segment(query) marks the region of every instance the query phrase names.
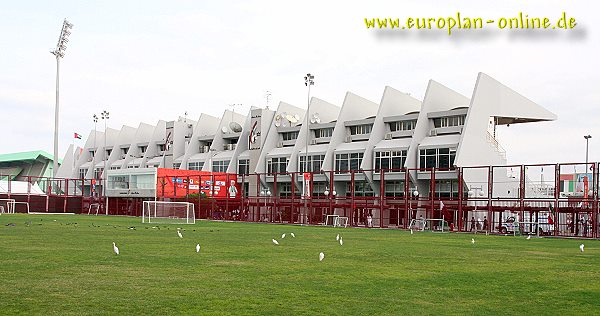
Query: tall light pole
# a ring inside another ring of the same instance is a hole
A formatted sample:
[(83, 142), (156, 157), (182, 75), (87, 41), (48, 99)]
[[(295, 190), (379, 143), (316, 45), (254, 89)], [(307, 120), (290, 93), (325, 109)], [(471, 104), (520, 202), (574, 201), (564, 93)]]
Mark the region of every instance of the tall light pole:
[[(305, 83), (306, 88), (307, 86), (307, 111), (305, 116), (306, 120), (306, 138), (305, 161), (305, 165), (304, 172), (308, 172), (308, 150), (309, 142), (310, 128), (309, 124), (310, 108), (310, 90), (312, 85), (314, 85), (314, 75), (308, 74), (304, 77)], [(304, 206), (307, 211), (307, 198), (310, 193), (305, 191), (304, 202)], [(304, 190), (309, 190), (310, 186), (307, 188), (306, 183), (303, 183)], [(304, 174), (303, 175), (303, 181), (306, 181)]]
[(93, 152), (93, 157), (91, 158), (95, 158), (96, 156), (97, 151), (96, 144), (97, 125), (98, 120), (98, 116), (95, 114), (93, 114), (94, 128), (94, 135)]
[(272, 94), (271, 91), (266, 90), (268, 91), (265, 92), (266, 106), (267, 111), (269, 108), (269, 102), (271, 98)]
[(589, 143), (589, 139), (593, 138), (592, 137), (591, 135), (585, 135), (584, 137), (586, 141), (586, 172), (587, 174), (588, 166), (588, 155)]
[(74, 26), (65, 19), (64, 20), (63, 24), (56, 48), (50, 51), (54, 55), (56, 59), (56, 89), (55, 112), (55, 122), (54, 139), (53, 162), (53, 176), (55, 177), (58, 170), (58, 151), (59, 117), (59, 71), (60, 59), (64, 57), (66, 49), (66, 45), (68, 41), (68, 37), (71, 33), (70, 34), (70, 30)]
[(106, 195), (106, 187), (107, 183), (106, 170), (106, 165), (108, 157), (107, 156), (106, 144), (107, 134), (107, 122), (109, 118), (109, 112), (105, 110), (101, 113), (101, 117), (104, 121), (104, 139), (103, 156), (103, 160), (102, 183), (103, 193), (105, 201), (105, 212), (107, 216), (108, 214), (108, 199)]

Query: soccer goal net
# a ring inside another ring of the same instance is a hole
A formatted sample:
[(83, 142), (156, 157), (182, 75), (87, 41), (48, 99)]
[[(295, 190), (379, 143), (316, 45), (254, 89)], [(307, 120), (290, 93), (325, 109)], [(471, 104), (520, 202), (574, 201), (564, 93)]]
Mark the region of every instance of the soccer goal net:
[(98, 203), (91, 203), (88, 208), (88, 215), (98, 215), (100, 208), (100, 204)]
[(7, 204), (9, 204), (9, 208), (11, 211), (11, 213), (15, 213), (16, 212), (21, 213), (25, 213), (30, 214), (31, 212), (30, 213), (29, 203), (27, 202), (22, 202), (12, 201)]
[(143, 201), (142, 223), (170, 224), (195, 224), (195, 217), (194, 204), (186, 202), (176, 202), (154, 201)]
[(344, 217), (340, 216), (341, 217), (337, 217), (334, 219), (334, 223), (333, 226), (336, 227), (342, 227), (347, 228), (348, 224), (348, 217)]
[(448, 231), (448, 227), (447, 222), (443, 219), (427, 219), (421, 218), (423, 219), (412, 219), (410, 223), (409, 228), (414, 231), (426, 231), (441, 232)]
[(5, 213), (14, 213), (14, 204), (12, 204), (16, 201), (13, 199), (0, 199), (0, 214)]

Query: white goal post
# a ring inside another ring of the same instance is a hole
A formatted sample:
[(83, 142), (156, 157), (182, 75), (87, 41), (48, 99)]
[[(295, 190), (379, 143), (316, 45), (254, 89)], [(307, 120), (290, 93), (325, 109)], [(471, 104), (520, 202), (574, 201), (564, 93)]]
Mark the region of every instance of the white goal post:
[(14, 213), (14, 205), (15, 199), (0, 199), (0, 214), (5, 213)]
[(195, 224), (195, 212), (193, 203), (185, 202), (150, 201), (143, 201), (142, 219), (142, 223), (169, 224)]
[(11, 205), (10, 210), (11, 208), (11, 213), (15, 213), (17, 206), (17, 205), (21, 205), (25, 206), (26, 212), (28, 214), (32, 213), (30, 212), (29, 203), (27, 202), (22, 202), (12, 201), (7, 204)]
[(73, 215), (76, 213), (71, 213), (59, 212), (55, 213), (47, 212), (32, 212), (30, 209), (30, 204), (27, 202), (16, 201), (13, 199), (0, 199), (0, 213), (8, 213), (13, 214), (17, 212), (22, 213), (40, 215)]
[(98, 203), (91, 203), (89, 206), (87, 215), (98, 215), (100, 208), (100, 204)]
[[(331, 214), (325, 214), (325, 220), (323, 223), (324, 226), (328, 226), (330, 222), (335, 228), (335, 226), (336, 222), (339, 217), (339, 215)], [(331, 222), (330, 220), (331, 217)]]
[(444, 218), (438, 219), (429, 219), (421, 218), (419, 219), (412, 219), (409, 226), (409, 229), (419, 231), (428, 231), (441, 232), (448, 231), (448, 226), (446, 221)]
[(342, 227), (347, 228), (348, 224), (348, 217), (339, 216), (334, 219), (334, 223), (333, 226), (336, 227)]

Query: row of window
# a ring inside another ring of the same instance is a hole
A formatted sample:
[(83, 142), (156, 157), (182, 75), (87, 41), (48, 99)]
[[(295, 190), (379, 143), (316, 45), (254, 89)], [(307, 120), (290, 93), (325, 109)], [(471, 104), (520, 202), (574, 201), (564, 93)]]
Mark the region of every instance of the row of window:
[[(456, 150), (447, 148), (436, 148), (432, 149), (422, 149), (419, 153), (419, 168), (453, 169), (456, 154)], [(404, 167), (407, 157), (407, 150), (397, 150), (395, 151), (379, 151), (374, 153), (374, 169), (376, 173), (382, 170), (391, 170), (398, 171)], [(335, 171), (352, 171), (360, 170), (360, 165), (363, 158), (363, 153), (344, 153), (335, 155)], [(300, 155), (299, 160), (299, 167), (300, 172), (321, 172), (325, 154), (308, 156), (308, 164), (306, 164), (306, 155)], [(286, 173), (286, 169), (290, 159), (286, 157), (276, 157), (267, 159), (267, 174), (282, 173)], [(226, 160), (223, 161), (212, 161), (212, 172), (226, 172), (230, 161)], [(250, 172), (250, 164), (249, 159), (240, 159), (238, 162), (238, 174), (248, 175)], [(193, 162), (188, 162), (187, 170), (202, 170), (204, 162)], [(94, 172), (94, 178), (99, 179), (102, 172), (102, 168), (96, 168)], [(83, 168), (79, 170), (79, 178), (84, 178), (88, 170)], [(176, 162), (173, 167), (178, 169), (181, 164)], [(127, 168), (136, 168), (139, 166), (133, 165), (128, 165)], [(115, 167), (113, 169), (119, 169)]]
[(332, 137), (333, 132), (334, 128), (324, 128), (320, 129), (316, 129), (315, 132), (315, 138), (323, 138)]
[(271, 175), (275, 173), (285, 173), (289, 159), (286, 157), (278, 157), (276, 158), (271, 158), (267, 160), (267, 172), (270, 176)]
[(454, 162), (456, 154), (456, 149), (442, 148), (436, 148), (432, 149), (421, 149), (419, 153), (419, 168), (429, 168), (450, 169), (454, 167)]
[(239, 159), (238, 162), (238, 174), (241, 175), (249, 175), (250, 171), (250, 163), (249, 159)]
[(363, 157), (363, 153), (347, 153), (343, 154), (335, 154), (335, 171), (340, 171), (359, 170), (361, 162)]
[(230, 162), (229, 160), (226, 160), (222, 161), (213, 161), (212, 164), (212, 171), (215, 172), (226, 172)]
[(372, 129), (372, 124), (362, 124), (364, 125), (360, 125), (350, 126), (350, 134), (353, 135), (363, 135), (371, 133)]
[(282, 137), (283, 141), (297, 140), (299, 133), (299, 131), (293, 131), (291, 132), (286, 132), (282, 133)]
[(434, 125), (436, 128), (449, 127), (459, 126), (463, 126), (466, 118), (466, 115), (458, 115), (456, 116), (452, 116), (436, 118), (433, 119)]
[(306, 159), (306, 155), (300, 155), (299, 159), (300, 165), (300, 169), (299, 167), (300, 172), (318, 172), (321, 170), (323, 162), (325, 158), (325, 155), (316, 155), (308, 156), (308, 164), (306, 168), (306, 162), (305, 164)]
[(405, 163), (407, 156), (407, 150), (401, 150), (397, 151), (387, 151), (375, 152), (375, 161), (374, 166), (375, 172), (379, 172), (382, 169), (386, 170), (389, 169), (394, 169), (394, 171), (399, 171), (398, 169), (404, 168)]
[(416, 119), (414, 120), (408, 120), (391, 122), (389, 123), (390, 129), (391, 132), (400, 131), (414, 130), (416, 126), (417, 121)]
[[(435, 193), (436, 197), (448, 198), (453, 197), (458, 197), (458, 188), (459, 184), (457, 180), (435, 180)], [(390, 197), (399, 197), (401, 198), (405, 196), (405, 182), (401, 180), (395, 181), (386, 181), (384, 186), (385, 190), (385, 196)], [(365, 181), (356, 181), (354, 184), (354, 196), (362, 197), (369, 196), (375, 196), (374, 192), (370, 184)], [(127, 189), (129, 185), (127, 176), (111, 176), (109, 187), (113, 189)], [(329, 184), (322, 182), (313, 182), (312, 187), (312, 197), (324, 197), (326, 192), (330, 189)], [(292, 197), (292, 183), (287, 182), (277, 183), (277, 195), (281, 197)], [(351, 183), (347, 182), (344, 196), (351, 196), (352, 192)], [(300, 190), (294, 188), (294, 195), (300, 196)], [(249, 189), (245, 183), (245, 192), (247, 193)], [(88, 169), (79, 169), (83, 171)]]
[(204, 166), (204, 162), (188, 162), (188, 170), (202, 170), (203, 166)]
[[(458, 180), (435, 180), (435, 196), (442, 198), (458, 198)], [(386, 181), (384, 188), (386, 197), (396, 197), (401, 198), (405, 197), (406, 183), (402, 180), (396, 180), (394, 181)], [(366, 181), (354, 181), (354, 196), (362, 197), (369, 196), (376, 196), (370, 184)], [(313, 182), (312, 187), (312, 197), (325, 197), (325, 191), (329, 191), (330, 187), (326, 182)], [(288, 182), (283, 183), (277, 183), (277, 195), (283, 197), (292, 197), (292, 184)], [(342, 196), (351, 196), (352, 192), (351, 183), (347, 182), (345, 185), (345, 192)], [(300, 196), (301, 191), (295, 188), (294, 193), (295, 196)]]

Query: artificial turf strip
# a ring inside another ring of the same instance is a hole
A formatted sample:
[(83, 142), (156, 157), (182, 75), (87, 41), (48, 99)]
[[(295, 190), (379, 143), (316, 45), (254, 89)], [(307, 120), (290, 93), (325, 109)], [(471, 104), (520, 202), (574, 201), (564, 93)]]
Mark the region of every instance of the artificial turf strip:
[[(600, 242), (595, 240), (550, 239), (462, 234), (421, 232), (411, 235), (407, 231), (215, 222), (198, 221), (195, 225), (165, 225), (141, 224), (141, 218), (73, 215), (4, 215), (0, 216), (0, 314), (164, 314), (257, 314), (261, 315), (310, 314), (328, 315), (409, 314), (589, 314), (600, 311)], [(114, 255), (112, 241), (120, 248), (121, 255)], [(176, 234), (176, 227), (184, 228), (182, 240)], [(340, 246), (335, 237), (340, 232), (345, 244)], [(317, 260), (320, 252), (325, 252), (324, 262)], [(194, 250), (197, 242), (202, 246), (199, 254)], [(578, 248), (581, 243), (587, 246), (582, 254)], [(272, 237), (281, 243), (273, 246)]]

